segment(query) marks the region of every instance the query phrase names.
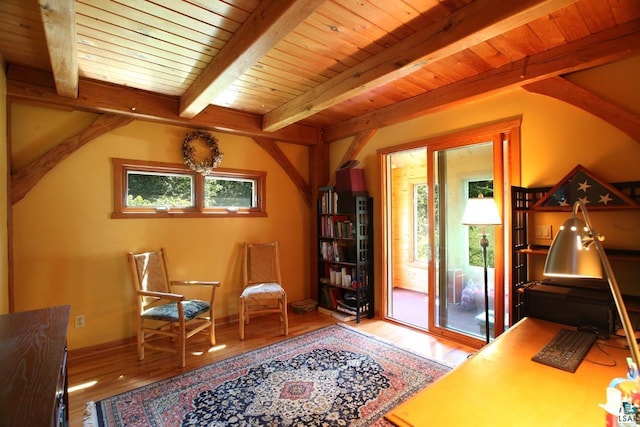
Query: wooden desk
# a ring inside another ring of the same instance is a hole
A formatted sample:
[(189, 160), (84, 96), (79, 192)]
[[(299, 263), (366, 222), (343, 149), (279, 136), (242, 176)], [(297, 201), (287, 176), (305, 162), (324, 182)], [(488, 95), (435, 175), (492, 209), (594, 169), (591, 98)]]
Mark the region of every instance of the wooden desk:
[(70, 309), (69, 305), (51, 308), (0, 315), (0, 427), (50, 426), (67, 426), (68, 419), (67, 368), (66, 334)]
[[(575, 373), (570, 373), (531, 361), (531, 357), (543, 347), (563, 325), (531, 318), (525, 318), (467, 361), (388, 413), (385, 418), (397, 426), (460, 426), (464, 425), (485, 426), (596, 426), (601, 427), (605, 425), (605, 412), (597, 405), (606, 401), (606, 388), (612, 379), (626, 376), (626, 357), (630, 354), (624, 348), (626, 341), (618, 338), (602, 341), (603, 347), (610, 356), (606, 355), (595, 344)], [(603, 366), (595, 363), (611, 364), (615, 358), (617, 366)]]

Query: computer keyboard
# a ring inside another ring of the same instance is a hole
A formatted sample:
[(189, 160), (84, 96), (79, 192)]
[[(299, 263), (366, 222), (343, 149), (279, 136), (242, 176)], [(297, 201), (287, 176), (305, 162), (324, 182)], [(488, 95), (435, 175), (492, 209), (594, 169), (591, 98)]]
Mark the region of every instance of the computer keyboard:
[(533, 361), (563, 370), (571, 373), (575, 372), (587, 353), (593, 345), (597, 339), (597, 335), (589, 332), (565, 329), (561, 329), (532, 359)]

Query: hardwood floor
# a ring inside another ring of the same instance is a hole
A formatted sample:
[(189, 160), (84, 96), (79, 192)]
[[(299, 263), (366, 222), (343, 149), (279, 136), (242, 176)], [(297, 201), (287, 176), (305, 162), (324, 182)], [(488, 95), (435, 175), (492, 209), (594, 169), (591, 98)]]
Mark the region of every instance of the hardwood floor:
[[(70, 421), (70, 427), (82, 426), (86, 402), (99, 400), (194, 369), (201, 366), (277, 342), (286, 338), (279, 334), (279, 324), (275, 315), (253, 319), (246, 329), (244, 342), (238, 339), (238, 323), (216, 325), (217, 346), (210, 348), (205, 334), (195, 336), (187, 342), (187, 363), (185, 368), (178, 368), (175, 354), (146, 350), (145, 361), (137, 361), (135, 339), (104, 345), (70, 351), (68, 361)], [(378, 319), (365, 319), (359, 324), (350, 321), (349, 325), (430, 358), (452, 366), (458, 365), (475, 349), (453, 342), (434, 337), (411, 329)], [(289, 313), (289, 337), (297, 336), (337, 322), (335, 318), (315, 312), (301, 314)]]

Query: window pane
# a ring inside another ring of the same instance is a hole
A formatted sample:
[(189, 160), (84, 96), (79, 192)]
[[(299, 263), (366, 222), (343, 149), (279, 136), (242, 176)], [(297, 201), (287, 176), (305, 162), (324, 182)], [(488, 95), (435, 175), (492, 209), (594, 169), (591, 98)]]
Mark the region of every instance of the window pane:
[(127, 188), (126, 207), (190, 207), (195, 206), (193, 194), (193, 183), (192, 176), (188, 175), (153, 173), (148, 173), (136, 171), (129, 171), (127, 174)]
[[(435, 293), (431, 299), (434, 310), (435, 325), (452, 332), (486, 339), (484, 324), (485, 309), (492, 309), (493, 294), (489, 295), (490, 305), (485, 307), (484, 296), (482, 257), (480, 242), (482, 227), (475, 230), (462, 224), (465, 203), (461, 203), (465, 198), (478, 197), (479, 192), (488, 197), (488, 179), (493, 175), (493, 142), (452, 146), (444, 146), (443, 149), (433, 150), (434, 178), (438, 181), (433, 191), (440, 197), (434, 198), (435, 217), (438, 221), (435, 230), (441, 229), (434, 241)], [(490, 289), (494, 289), (494, 271), (490, 269), (487, 281)], [(473, 265), (480, 255), (480, 266)]]
[(205, 177), (205, 208), (253, 208), (257, 206), (256, 181), (248, 179), (239, 179), (216, 177)]

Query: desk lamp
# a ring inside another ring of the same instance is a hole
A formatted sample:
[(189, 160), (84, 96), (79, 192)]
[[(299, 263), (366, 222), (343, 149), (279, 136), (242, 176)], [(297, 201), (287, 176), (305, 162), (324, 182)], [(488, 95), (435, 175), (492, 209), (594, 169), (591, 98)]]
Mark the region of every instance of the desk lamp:
[(481, 193), (477, 198), (470, 198), (467, 202), (462, 221), (463, 225), (472, 225), (481, 226), (482, 230), (480, 244), (482, 250), (484, 265), (484, 286), (486, 343), (490, 343), (489, 301), (488, 277), (487, 260), (487, 250), (489, 243), (486, 232), (486, 226), (493, 225), (501, 225), (501, 220), (494, 198), (484, 198)]
[[(602, 242), (605, 238), (595, 231), (589, 219), (585, 204), (581, 199), (574, 203), (571, 217), (561, 226), (550, 247), (544, 268), (544, 275), (557, 277), (594, 278), (603, 279), (603, 268), (619, 315), (632, 357), (636, 367), (640, 366), (640, 354), (633, 327), (631, 323), (614, 274), (605, 252)], [(578, 217), (578, 210), (582, 211), (584, 221)]]

